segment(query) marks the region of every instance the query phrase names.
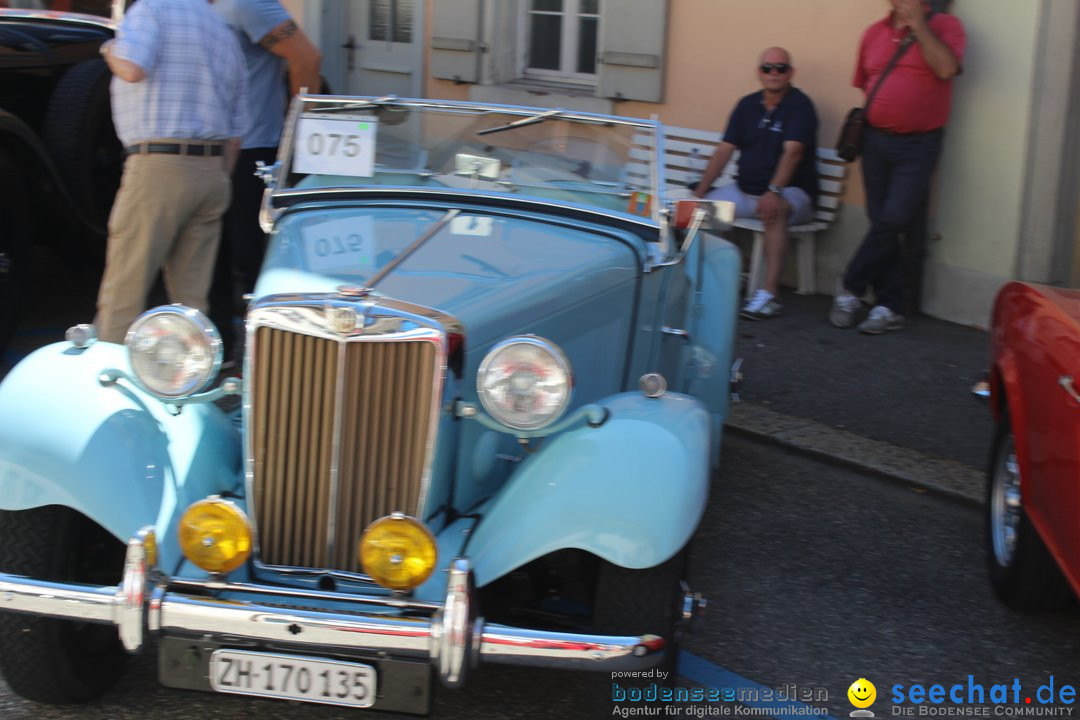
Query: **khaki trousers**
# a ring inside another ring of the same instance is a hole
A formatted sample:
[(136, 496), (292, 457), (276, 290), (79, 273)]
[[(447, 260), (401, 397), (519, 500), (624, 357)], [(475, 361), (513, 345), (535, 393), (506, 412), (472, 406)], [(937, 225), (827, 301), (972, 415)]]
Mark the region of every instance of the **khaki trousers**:
[(161, 154), (135, 154), (127, 157), (119, 190), (110, 215), (106, 266), (99, 292), (95, 324), (100, 340), (121, 343), (134, 319), (146, 309), (146, 298), (159, 270), (163, 270), (166, 290), (170, 300), (207, 312), (207, 297), (220, 236), (222, 216), (230, 204), (231, 188), (223, 157), (199, 157)]

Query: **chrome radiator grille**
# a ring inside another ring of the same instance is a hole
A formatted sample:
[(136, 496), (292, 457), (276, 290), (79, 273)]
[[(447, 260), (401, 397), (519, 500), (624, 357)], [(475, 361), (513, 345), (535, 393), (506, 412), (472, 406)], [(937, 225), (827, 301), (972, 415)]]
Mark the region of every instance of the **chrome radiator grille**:
[(269, 327), (256, 327), (249, 390), (249, 441), (255, 521), (259, 532), (260, 560), (266, 565), (329, 569), (359, 572), (356, 542), (369, 522), (393, 511), (418, 514), (431, 442), (438, 345), (429, 338), (375, 339), (352, 338), (348, 341)]

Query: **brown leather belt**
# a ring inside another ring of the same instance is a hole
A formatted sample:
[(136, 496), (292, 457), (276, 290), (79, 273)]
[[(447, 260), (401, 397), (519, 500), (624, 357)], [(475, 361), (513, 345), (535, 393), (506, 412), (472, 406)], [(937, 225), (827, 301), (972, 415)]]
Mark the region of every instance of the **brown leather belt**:
[(163, 154), (197, 156), (223, 156), (223, 145), (219, 143), (179, 142), (175, 143), (159, 142), (144, 142), (128, 146), (124, 149), (128, 155), (137, 154)]
[(869, 126), (872, 130), (885, 135), (897, 137), (916, 137), (933, 135), (942, 133), (943, 128), (939, 128), (927, 131), (911, 132), (898, 132), (891, 130), (870, 126)]

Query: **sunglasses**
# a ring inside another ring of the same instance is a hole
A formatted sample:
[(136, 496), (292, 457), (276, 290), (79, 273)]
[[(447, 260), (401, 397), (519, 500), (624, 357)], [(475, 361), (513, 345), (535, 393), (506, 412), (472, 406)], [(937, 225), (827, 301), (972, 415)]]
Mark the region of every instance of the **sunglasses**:
[(787, 63), (762, 63), (759, 68), (763, 74), (772, 74), (774, 71), (779, 74), (786, 74), (791, 69), (791, 65)]

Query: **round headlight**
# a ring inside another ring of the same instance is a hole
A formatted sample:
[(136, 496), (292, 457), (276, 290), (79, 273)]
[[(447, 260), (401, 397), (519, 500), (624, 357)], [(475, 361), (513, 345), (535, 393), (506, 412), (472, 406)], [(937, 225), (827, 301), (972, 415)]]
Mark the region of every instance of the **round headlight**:
[(139, 317), (131, 326), (125, 340), (136, 379), (148, 392), (163, 398), (185, 397), (201, 391), (217, 376), (222, 360), (222, 343), (216, 328), (201, 312), (178, 304), (151, 309)]
[(363, 571), (379, 584), (392, 590), (410, 590), (422, 584), (434, 570), (437, 558), (437, 551), (435, 539), (427, 528), (417, 520), (400, 513), (395, 513), (374, 521), (365, 531), (359, 542), (359, 555)]
[(244, 512), (234, 504), (214, 496), (194, 503), (186, 509), (180, 519), (178, 530), (180, 548), (186, 558), (202, 569), (212, 573), (228, 573), (244, 564), (250, 555), (252, 547), (252, 535), (250, 525)]
[(559, 348), (545, 339), (533, 336), (518, 336), (501, 341), (487, 354), (480, 366), (477, 378), (477, 388), (480, 400), (487, 412), (498, 421), (512, 428), (527, 430), (540, 428), (556, 420), (565, 410), (568, 404), (573, 381), (569, 361)]

